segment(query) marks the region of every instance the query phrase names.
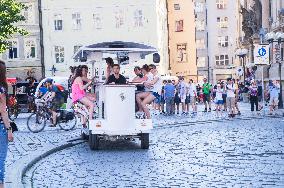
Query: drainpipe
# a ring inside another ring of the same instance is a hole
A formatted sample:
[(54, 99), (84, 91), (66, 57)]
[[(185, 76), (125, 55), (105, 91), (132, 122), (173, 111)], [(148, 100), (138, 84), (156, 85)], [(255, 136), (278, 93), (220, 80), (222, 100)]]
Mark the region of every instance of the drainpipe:
[(169, 14), (168, 1), (166, 0), (166, 4), (167, 18), (167, 26), (168, 40), (168, 59), (169, 65), (168, 66), (168, 70), (171, 70), (171, 65), (170, 58), (171, 60), (170, 51), (170, 38), (169, 23)]
[(40, 45), (41, 57), (40, 62), (41, 60), (41, 66), (42, 78), (45, 78), (45, 71), (44, 56), (44, 50), (43, 37), (43, 33), (42, 18), (42, 0), (38, 0), (38, 6), (39, 16), (39, 20), (40, 36)]

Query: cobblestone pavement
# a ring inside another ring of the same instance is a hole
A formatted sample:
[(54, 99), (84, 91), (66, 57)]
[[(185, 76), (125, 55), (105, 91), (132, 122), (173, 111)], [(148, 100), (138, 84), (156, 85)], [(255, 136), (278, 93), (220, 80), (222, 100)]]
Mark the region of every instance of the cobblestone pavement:
[(150, 150), (141, 150), (138, 143), (124, 141), (110, 142), (104, 142), (99, 151), (91, 151), (86, 143), (67, 149), (49, 156), (33, 166), (27, 174), (25, 180), (27, 187), (50, 187), (54, 188), (59, 187), (284, 187), (284, 122), (279, 118), (271, 118), (259, 119), (255, 119), (245, 120), (237, 119), (233, 121), (218, 121), (192, 124), (188, 123), (181, 126), (160, 126), (152, 131), (150, 138)]

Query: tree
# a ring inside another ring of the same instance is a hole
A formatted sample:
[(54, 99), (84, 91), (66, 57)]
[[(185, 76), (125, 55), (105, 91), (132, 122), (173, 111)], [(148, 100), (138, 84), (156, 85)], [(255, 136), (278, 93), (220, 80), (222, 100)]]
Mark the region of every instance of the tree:
[(25, 7), (25, 5), (15, 0), (0, 0), (0, 53), (2, 53), (9, 48), (9, 44), (8, 39), (12, 38), (12, 35), (17, 34), (25, 35), (29, 33), (26, 30), (15, 25), (17, 23), (25, 20), (25, 18), (22, 14), (22, 11)]

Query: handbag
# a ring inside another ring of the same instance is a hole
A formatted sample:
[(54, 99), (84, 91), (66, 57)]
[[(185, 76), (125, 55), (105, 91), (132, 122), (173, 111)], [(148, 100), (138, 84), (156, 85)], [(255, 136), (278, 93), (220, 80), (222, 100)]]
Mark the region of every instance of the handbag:
[(18, 128), (15, 122), (11, 121), (10, 123), (11, 129), (12, 127), (12, 132), (18, 131)]

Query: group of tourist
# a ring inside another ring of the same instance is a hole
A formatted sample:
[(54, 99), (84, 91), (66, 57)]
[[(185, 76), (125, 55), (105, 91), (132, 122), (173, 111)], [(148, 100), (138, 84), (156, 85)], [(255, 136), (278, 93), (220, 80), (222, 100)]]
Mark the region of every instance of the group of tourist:
[[(221, 118), (222, 112), (226, 111), (229, 117), (234, 117), (241, 114), (238, 103), (240, 101), (246, 96), (248, 98), (251, 105), (251, 112), (258, 112), (263, 109), (263, 105), (259, 102), (262, 101), (262, 86), (254, 80), (253, 80), (245, 85), (238, 80), (229, 78), (225, 81), (219, 81), (214, 85), (208, 82), (207, 78), (203, 78), (203, 84), (197, 84), (197, 86), (191, 78), (187, 83), (183, 77), (179, 77), (178, 81), (172, 80), (163, 80), (163, 85), (161, 91), (161, 95), (159, 100), (155, 100), (153, 105), (155, 108), (157, 114), (158, 112), (165, 115), (170, 115), (177, 114), (186, 115), (191, 114), (193, 116), (197, 114), (197, 104), (204, 104), (204, 108), (203, 112), (207, 112), (216, 111), (216, 115)], [(278, 107), (280, 88), (279, 83), (270, 80), (265, 90), (265, 98), (269, 105), (269, 114), (274, 114)], [(214, 108), (212, 111), (212, 102), (214, 104)], [(190, 105), (192, 109), (190, 113)]]

